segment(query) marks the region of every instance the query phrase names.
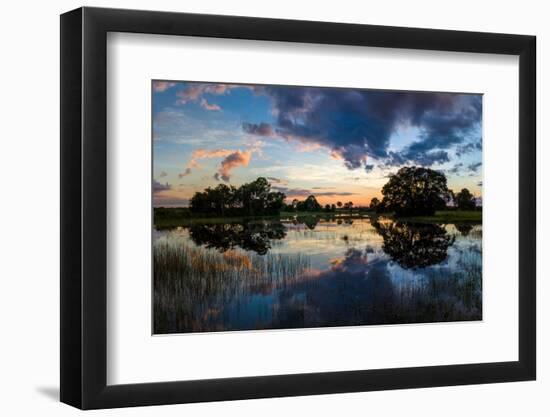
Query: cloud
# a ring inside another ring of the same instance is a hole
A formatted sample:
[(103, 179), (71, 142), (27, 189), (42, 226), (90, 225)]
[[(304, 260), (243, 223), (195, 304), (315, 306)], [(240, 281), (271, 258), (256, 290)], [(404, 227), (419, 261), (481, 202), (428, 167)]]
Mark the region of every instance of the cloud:
[(399, 152), (390, 151), (384, 162), (384, 167), (398, 166), (410, 163), (423, 166), (431, 166), (435, 164), (440, 164), (451, 161), (450, 160), (448, 152), (441, 150), (428, 152), (411, 149), (408, 147)]
[(163, 92), (175, 86), (176, 84), (175, 82), (159, 81), (154, 81), (153, 84), (153, 91), (156, 92)]
[(200, 168), (199, 160), (209, 158), (222, 158), (228, 156), (235, 151), (224, 149), (220, 149), (210, 150), (199, 148), (192, 153), (191, 158), (184, 172), (180, 173), (179, 176), (181, 178), (188, 175), (192, 174), (192, 168)]
[(199, 160), (207, 158), (223, 158), (220, 164), (218, 171), (214, 176), (215, 180), (229, 182), (232, 170), (240, 166), (248, 166), (253, 153), (261, 153), (261, 146), (256, 143), (254, 143), (250, 148), (244, 151), (239, 150), (219, 149), (209, 150), (201, 148), (194, 151), (188, 164), (184, 172), (179, 174), (179, 179), (192, 173), (192, 168), (200, 168)]
[(171, 185), (167, 183), (163, 184), (154, 179), (153, 180), (153, 193), (157, 193), (162, 191), (171, 190)]
[(203, 96), (206, 94), (213, 95), (223, 95), (227, 93), (232, 89), (239, 87), (249, 88), (249, 87), (229, 84), (199, 83), (185, 83), (184, 87), (175, 94), (179, 98), (176, 102), (177, 105), (184, 105), (190, 102), (194, 102), (199, 101), (199, 104), (204, 108), (208, 110), (220, 110), (219, 106), (213, 104), (209, 104)]
[(243, 131), (250, 134), (254, 134), (260, 136), (273, 136), (275, 133), (271, 125), (263, 122), (259, 124), (247, 123), (242, 124)]
[(187, 167), (184, 171), (184, 172), (178, 174), (178, 177), (181, 178), (182, 178), (191, 174), (192, 172), (191, 168)]
[(192, 160), (207, 158), (225, 157), (234, 152), (235, 151), (225, 149), (221, 149), (209, 150), (201, 148), (195, 150), (192, 155)]
[[(273, 86), (259, 86), (254, 91), (270, 97), (276, 121), (273, 125), (265, 123), (255, 124), (243, 123), (244, 132), (265, 136), (274, 132), (278, 137), (307, 144), (314, 144), (328, 149), (332, 156), (341, 160), (348, 169), (366, 168), (368, 158), (373, 158), (389, 164), (410, 162), (428, 166), (450, 160), (447, 149), (460, 144), (479, 127), (481, 119), (481, 96), (449, 93), (431, 93), (315, 88), (304, 88)], [(401, 128), (409, 126), (418, 130), (418, 140), (401, 150), (390, 153), (388, 149), (391, 135)]]
[(316, 197), (320, 197), (324, 196), (328, 197), (343, 196), (347, 196), (356, 195), (356, 193), (350, 192), (341, 192), (333, 191), (317, 192), (312, 189), (291, 188), (278, 186), (272, 186), (272, 190), (284, 193), (288, 197), (306, 197), (310, 195), (315, 195)]
[(166, 177), (168, 175), (165, 171), (161, 171), (159, 175), (159, 177)]
[(461, 171), (464, 164), (462, 163), (456, 163), (453, 167), (445, 171), (451, 174), (459, 175), (460, 171)]
[(266, 177), (266, 178), (272, 185), (273, 183), (278, 184), (284, 185), (288, 184), (288, 181), (283, 179), (281, 179), (274, 177)]
[(482, 162), (476, 162), (478, 163), (473, 163), (469, 165), (468, 166), (468, 170), (472, 172), (477, 172), (480, 167), (482, 166)]
[(242, 166), (248, 166), (252, 155), (252, 151), (242, 151), (238, 150), (228, 155), (221, 161), (221, 165), (218, 172), (221, 179), (226, 182), (229, 182), (231, 175), (231, 171), (235, 168)]
[(475, 176), (475, 174), (481, 166), (482, 162), (472, 163), (466, 166), (463, 162), (459, 162), (454, 164), (451, 168), (442, 171), (446, 173), (460, 176), (469, 173), (470, 176)]
[(221, 107), (215, 104), (211, 104), (207, 102), (207, 100), (203, 98), (200, 102), (201, 107), (209, 111), (220, 111), (221, 109)]
[(479, 181), (477, 182), (477, 186), (483, 187), (481, 186), (483, 186), (483, 181)]
[(176, 104), (182, 105), (186, 104), (191, 101), (195, 101), (199, 99), (205, 91), (206, 86), (202, 84), (192, 84), (187, 86), (183, 89), (178, 91), (176, 95), (178, 98)]
[(372, 164), (365, 164), (364, 168), (367, 173), (372, 171), (374, 169), (374, 165)]
[(482, 150), (482, 146), (481, 137), (478, 141), (474, 142), (467, 143), (463, 145), (457, 146), (455, 153), (459, 157), (469, 153)]

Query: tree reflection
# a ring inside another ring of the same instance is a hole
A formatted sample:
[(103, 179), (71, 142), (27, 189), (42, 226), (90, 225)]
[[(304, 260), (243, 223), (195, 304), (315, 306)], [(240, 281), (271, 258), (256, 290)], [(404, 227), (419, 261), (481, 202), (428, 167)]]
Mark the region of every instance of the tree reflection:
[(382, 223), (375, 220), (372, 224), (377, 231), (383, 238), (384, 242), (382, 248), (389, 256), (403, 268), (410, 269), (421, 268), (440, 263), (447, 258), (447, 250), (454, 242), (455, 238), (447, 233), (442, 226), (434, 224), (423, 224), (413, 225), (408, 223), (400, 222)]
[(297, 224), (304, 224), (308, 229), (312, 230), (316, 229), (315, 228), (318, 224), (320, 220), (321, 219), (317, 216), (297, 216), (295, 219), (294, 223)]
[(263, 221), (259, 222), (251, 222), (216, 224), (198, 224), (190, 226), (189, 230), (190, 236), (194, 243), (198, 245), (218, 249), (221, 253), (238, 246), (243, 249), (253, 251), (261, 255), (265, 255), (271, 248), (271, 241), (282, 239), (286, 236), (286, 230), (284, 225), (278, 221)]
[(469, 223), (457, 223), (454, 225), (459, 232), (463, 237), (467, 237), (471, 231), (473, 229), (474, 225)]

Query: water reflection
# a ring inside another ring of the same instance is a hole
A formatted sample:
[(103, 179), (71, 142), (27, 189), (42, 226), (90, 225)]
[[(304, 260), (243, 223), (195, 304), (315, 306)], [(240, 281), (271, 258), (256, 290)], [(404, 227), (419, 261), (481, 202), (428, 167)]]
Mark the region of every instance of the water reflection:
[(447, 257), (447, 250), (454, 242), (455, 238), (447, 233), (447, 232), (442, 226), (435, 224), (413, 224), (401, 222), (384, 222), (374, 221), (373, 225), (377, 231), (382, 236), (384, 241), (383, 250), (387, 254), (396, 262), (401, 266), (405, 268), (414, 268), (425, 267), (443, 262)]
[[(388, 265), (388, 260), (378, 259), (369, 262), (366, 252), (355, 249), (349, 249), (341, 261), (328, 270), (316, 276), (314, 280), (302, 280), (291, 286), (287, 287), (280, 293), (275, 326), (281, 328), (337, 326), (432, 322), (464, 320), (475, 320), (480, 318), (481, 304), (481, 282), (475, 278), (454, 274), (449, 269), (435, 270), (425, 270), (414, 279), (399, 280), (392, 276), (393, 271)], [(294, 294), (301, 294), (300, 299)]]
[(197, 224), (190, 226), (189, 231), (191, 239), (198, 245), (202, 245), (208, 248), (214, 248), (222, 252), (232, 249), (237, 246), (245, 250), (250, 250), (262, 255), (266, 254), (271, 247), (271, 241), (282, 239), (286, 236), (286, 230), (282, 222), (273, 220), (275, 221), (254, 221), (224, 224)]
[(193, 224), (170, 230), (156, 232), (154, 247), (154, 333), (167, 333), (259, 329), (291, 328), (449, 321), (481, 319), (481, 224), (451, 225), (415, 224), (379, 219), (310, 216), (305, 217), (210, 224)]
[(455, 225), (456, 229), (459, 231), (462, 236), (467, 237), (474, 227), (474, 224), (470, 223), (458, 223), (456, 224)]

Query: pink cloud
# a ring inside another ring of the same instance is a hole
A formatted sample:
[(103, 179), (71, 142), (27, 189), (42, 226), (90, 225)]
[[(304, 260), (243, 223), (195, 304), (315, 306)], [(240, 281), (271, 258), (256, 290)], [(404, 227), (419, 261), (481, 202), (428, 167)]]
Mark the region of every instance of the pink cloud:
[(219, 105), (213, 104), (208, 103), (206, 99), (202, 98), (200, 102), (201, 106), (202, 107), (207, 110), (212, 111), (220, 111), (221, 109)]
[(163, 92), (170, 88), (174, 87), (176, 84), (175, 82), (159, 81), (154, 81), (153, 84), (153, 91), (156, 92)]
[(217, 173), (215, 173), (214, 178), (219, 181), (222, 180), (228, 182), (230, 179), (232, 170), (240, 166), (248, 166), (253, 153), (261, 153), (261, 147), (257, 146), (244, 151), (239, 150), (219, 149), (212, 150), (202, 149), (198, 149), (193, 152), (191, 158), (184, 171), (178, 175), (180, 179), (192, 173), (192, 168), (200, 168), (199, 160), (210, 158), (223, 158)]
[(210, 150), (199, 148), (192, 153), (191, 158), (186, 168), (183, 172), (178, 175), (180, 179), (192, 173), (191, 168), (200, 168), (199, 159), (216, 158), (222, 158), (228, 156), (235, 151), (223, 149)]
[(192, 155), (192, 160), (195, 161), (198, 159), (208, 158), (225, 157), (229, 155), (234, 152), (233, 150), (221, 149), (212, 150), (208, 150), (200, 148), (200, 149), (195, 150)]
[(179, 99), (176, 103), (179, 104), (185, 104), (190, 101), (196, 101), (203, 93), (204, 89), (202, 84), (197, 85), (191, 85), (177, 92), (176, 95)]
[[(208, 104), (203, 97), (204, 94), (221, 95), (226, 94), (230, 90), (239, 86), (228, 84), (212, 84), (192, 83), (187, 85), (175, 94), (179, 98), (176, 102), (177, 105), (182, 105), (202, 99), (205, 100), (206, 105), (218, 107), (217, 106)], [(215, 109), (206, 107), (201, 100), (201, 105), (208, 110), (219, 110), (219, 108)]]
[(251, 158), (252, 152), (250, 151), (243, 151), (237, 150), (224, 158), (221, 163), (221, 165), (218, 172), (222, 180), (227, 182), (230, 180), (231, 172), (234, 168), (241, 166), (248, 166)]

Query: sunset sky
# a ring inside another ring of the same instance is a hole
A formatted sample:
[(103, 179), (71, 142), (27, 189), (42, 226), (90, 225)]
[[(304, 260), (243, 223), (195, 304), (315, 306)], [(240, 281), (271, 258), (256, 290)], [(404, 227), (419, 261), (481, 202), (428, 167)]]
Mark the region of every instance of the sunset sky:
[(274, 190), (284, 192), (288, 202), (314, 194), (321, 204), (352, 201), (355, 206), (368, 205), (373, 197), (381, 197), (380, 191), (388, 176), (403, 166), (422, 166), (445, 172), (449, 186), (454, 192), (466, 187), (477, 196), (481, 196), (482, 176), (482, 95), (469, 94), (404, 92), (398, 91), (185, 82), (153, 81), (153, 186), (154, 206), (186, 206), (194, 192), (223, 183), (238, 186), (262, 176), (269, 180)]

